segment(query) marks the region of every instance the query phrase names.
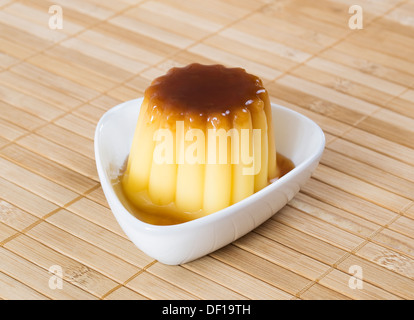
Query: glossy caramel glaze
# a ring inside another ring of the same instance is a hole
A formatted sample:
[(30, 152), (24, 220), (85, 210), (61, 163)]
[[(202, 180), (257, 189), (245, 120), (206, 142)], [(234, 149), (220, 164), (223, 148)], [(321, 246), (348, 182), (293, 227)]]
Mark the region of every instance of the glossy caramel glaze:
[(162, 112), (168, 114), (175, 113), (184, 114), (188, 112), (194, 114), (201, 116), (215, 113), (219, 113), (224, 116), (232, 112), (235, 108), (239, 109), (241, 105), (247, 107), (251, 104), (258, 98), (263, 99), (266, 91), (262, 84), (261, 80), (257, 77), (247, 73), (243, 68), (227, 68), (221, 65), (210, 65), (192, 64), (182, 68), (172, 68), (167, 74), (156, 79), (152, 82), (151, 86), (147, 88), (145, 95), (149, 100), (149, 105), (162, 107)]

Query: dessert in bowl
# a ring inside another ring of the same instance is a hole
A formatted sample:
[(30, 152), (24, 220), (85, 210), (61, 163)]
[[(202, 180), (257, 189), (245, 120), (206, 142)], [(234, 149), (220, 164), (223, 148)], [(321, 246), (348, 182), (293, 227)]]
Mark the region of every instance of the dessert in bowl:
[(272, 104), (260, 79), (239, 68), (226, 68), (222, 66), (204, 66), (195, 64), (182, 68), (175, 68), (162, 77), (155, 79), (142, 98), (126, 102), (108, 111), (101, 119), (97, 126), (95, 138), (95, 153), (98, 172), (106, 198), (117, 220), (128, 237), (143, 251), (152, 257), (166, 264), (182, 264), (207, 254), (235, 240), (250, 231), (269, 218), (280, 209), (297, 193), (316, 167), (324, 149), (324, 136), (322, 130), (311, 120), (289, 109)]

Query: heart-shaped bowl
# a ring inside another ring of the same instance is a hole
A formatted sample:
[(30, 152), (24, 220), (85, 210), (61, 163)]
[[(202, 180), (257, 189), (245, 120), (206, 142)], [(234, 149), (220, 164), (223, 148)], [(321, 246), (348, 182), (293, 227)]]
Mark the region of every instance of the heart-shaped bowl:
[(126, 207), (114, 188), (113, 180), (117, 178), (129, 154), (141, 104), (144, 99), (140, 98), (123, 103), (113, 108), (104, 114), (97, 125), (94, 144), (97, 169), (103, 191), (114, 216), (125, 233), (138, 248), (153, 258), (165, 264), (178, 265), (191, 261), (214, 251), (234, 241), (252, 230), (267, 220), (291, 200), (310, 177), (317, 166), (322, 155), (325, 145), (325, 135), (318, 125), (308, 118), (294, 111), (272, 103), (272, 113), (277, 152), (293, 161), (295, 168), (279, 179), (247, 198), (222, 210), (194, 220), (180, 224), (165, 226), (152, 225), (144, 222), (135, 217)]

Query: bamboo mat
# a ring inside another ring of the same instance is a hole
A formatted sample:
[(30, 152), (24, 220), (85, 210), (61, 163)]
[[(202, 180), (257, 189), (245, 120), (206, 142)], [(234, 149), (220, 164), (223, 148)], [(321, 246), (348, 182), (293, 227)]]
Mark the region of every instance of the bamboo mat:
[[(414, 1), (400, 0), (317, 0), (104, 0), (0, 0), (0, 299), (414, 299)], [(182, 66), (194, 62), (241, 66), (262, 78), (274, 102), (291, 108), (315, 120), (326, 133), (327, 147), (318, 169), (300, 193), (275, 216), (252, 232), (222, 249), (196, 261), (180, 266), (166, 266), (140, 252), (126, 237), (114, 219), (101, 190), (94, 162), (93, 137), (97, 122), (105, 111), (122, 102), (140, 97), (153, 78), (164, 73), (173, 66)], [(356, 1), (363, 10), (363, 30), (350, 29), (348, 9)], [(47, 11), (54, 4), (63, 9), (63, 29), (51, 29), (48, 24), (53, 14)], [(51, 286), (52, 268), (61, 268), (63, 279), (62, 288)]]

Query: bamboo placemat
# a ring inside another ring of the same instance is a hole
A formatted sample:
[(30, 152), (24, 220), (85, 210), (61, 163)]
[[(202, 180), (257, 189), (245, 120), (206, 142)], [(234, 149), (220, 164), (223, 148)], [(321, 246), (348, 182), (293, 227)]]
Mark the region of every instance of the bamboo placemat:
[[(414, 299), (414, 1), (401, 0), (357, 1), (363, 11), (363, 30), (349, 27), (351, 1), (345, 0), (120, 0), (21, 0), (0, 0), (0, 299)], [(317, 122), (327, 135), (327, 146), (320, 165), (311, 179), (294, 199), (271, 219), (241, 239), (199, 260), (180, 266), (165, 266), (142, 253), (128, 240), (114, 219), (101, 190), (94, 162), (93, 135), (97, 122), (105, 111), (124, 101), (140, 97), (153, 78), (164, 73), (172, 66), (181, 66), (192, 62), (215, 63), (242, 67), (262, 78), (274, 101), (300, 112)], [(52, 29), (56, 12), (48, 13), (52, 4), (62, 8), (63, 29)], [(53, 269), (63, 272), (62, 288), (53, 286)]]

